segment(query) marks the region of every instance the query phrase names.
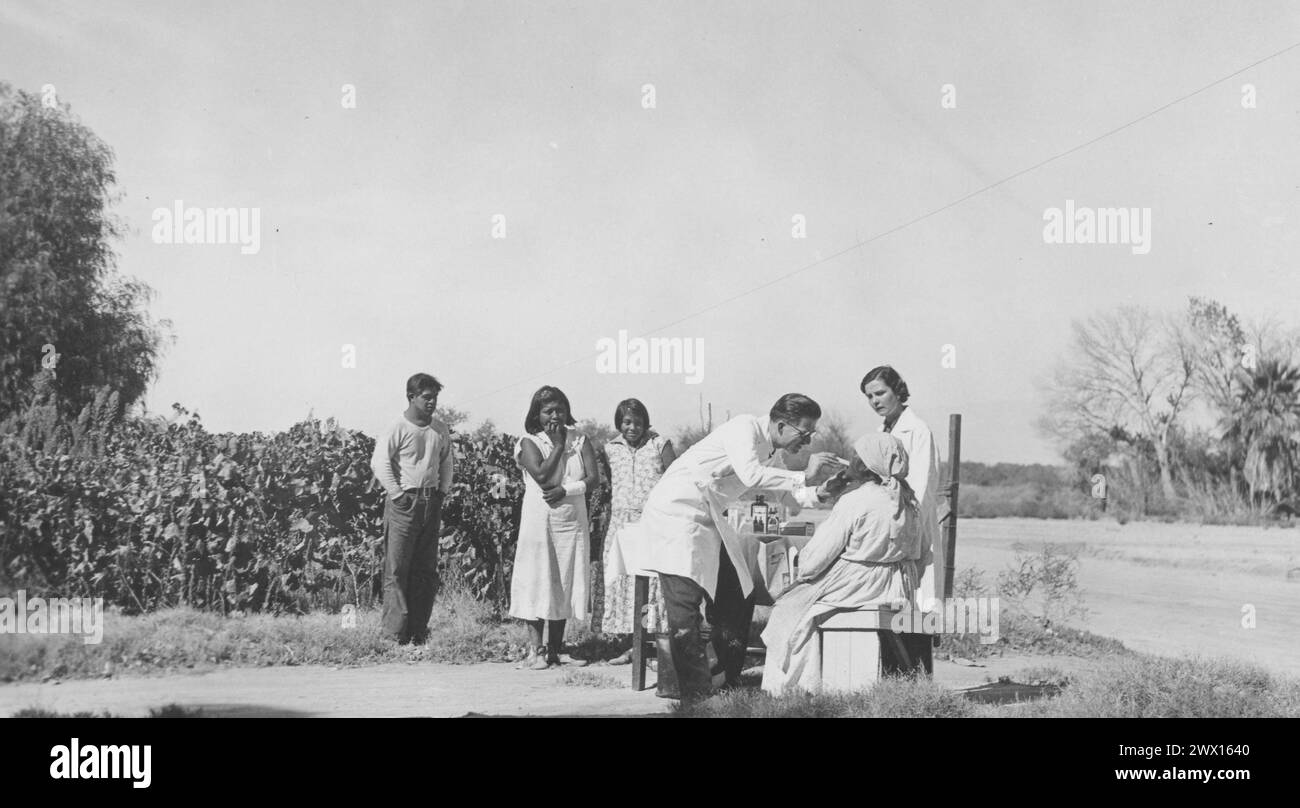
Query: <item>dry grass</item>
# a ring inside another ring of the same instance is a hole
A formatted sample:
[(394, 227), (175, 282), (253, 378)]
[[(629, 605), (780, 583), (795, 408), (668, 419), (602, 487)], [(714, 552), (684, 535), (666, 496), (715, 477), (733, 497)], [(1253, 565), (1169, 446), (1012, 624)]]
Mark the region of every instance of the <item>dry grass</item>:
[(1065, 655), (1088, 658), (1126, 656), (1134, 653), (1119, 641), (1069, 626), (1059, 625), (1045, 626), (1039, 619), (1005, 611), (999, 615), (999, 639), (996, 643), (983, 644), (976, 634), (944, 634), (935, 655), (940, 658), (960, 657), (975, 660), (992, 656), (1015, 655)]
[(561, 681), (563, 685), (573, 687), (584, 687), (602, 689), (621, 689), (625, 686), (623, 682), (617, 681), (609, 676), (583, 669), (576, 669), (567, 671)]
[(1276, 677), (1259, 667), (1230, 660), (1187, 657), (1172, 659), (1135, 654), (1121, 658), (1097, 670), (1070, 676), (1054, 668), (1027, 668), (1011, 678), (1018, 683), (1061, 687), (1061, 694), (1036, 701), (1007, 704), (977, 704), (926, 679), (886, 678), (868, 690), (847, 694), (792, 694), (775, 697), (756, 689), (729, 692), (676, 708), (676, 715), (684, 717), (779, 718), (820, 717), (953, 717), (1112, 717), (1147, 718), (1300, 717), (1300, 681)]
[[(26, 708), (15, 713), (10, 717), (17, 718), (114, 718), (107, 710), (98, 714), (88, 711), (84, 711), (72, 713), (61, 713), (41, 708)], [(192, 718), (205, 717), (201, 708), (190, 708), (175, 704), (169, 704), (159, 708), (150, 709), (149, 718)]]
[(833, 717), (864, 718), (970, 717), (976, 714), (977, 708), (962, 696), (927, 679), (885, 679), (870, 689), (852, 694), (818, 694), (794, 693), (777, 697), (758, 689), (733, 690), (707, 699), (677, 705), (674, 714), (681, 717), (696, 718), (821, 718)]
[(1014, 707), (1010, 714), (1019, 717), (1212, 718), (1259, 717), (1300, 717), (1300, 682), (1275, 676), (1260, 667), (1227, 659), (1209, 659), (1187, 656), (1172, 659), (1141, 654), (1118, 660), (1099, 673), (1081, 675), (1056, 698)]
[(90, 678), (123, 674), (152, 674), (188, 670), (205, 670), (220, 666), (321, 665), (351, 666), (404, 661), (414, 657), (444, 663), (468, 663), (515, 659), (527, 643), (526, 629), (518, 622), (497, 620), (488, 608), (465, 593), (453, 590), (442, 593), (435, 606), (428, 646), (417, 651), (397, 645), (380, 634), (378, 611), (357, 611), (354, 627), (345, 628), (339, 614), (316, 613), (297, 617), (262, 615), (231, 617), (184, 608), (171, 609), (140, 616), (126, 616), (108, 610), (104, 617), (104, 640), (98, 645), (85, 645), (77, 635), (0, 635), (0, 682), (72, 678)]

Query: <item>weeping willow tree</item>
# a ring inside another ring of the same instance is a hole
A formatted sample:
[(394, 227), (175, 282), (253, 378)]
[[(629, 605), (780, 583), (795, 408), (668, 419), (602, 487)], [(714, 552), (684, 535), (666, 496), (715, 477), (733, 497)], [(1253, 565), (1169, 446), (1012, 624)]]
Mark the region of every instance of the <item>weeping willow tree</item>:
[(123, 407), (140, 399), (152, 379), (170, 323), (153, 321), (146, 310), (152, 291), (145, 284), (116, 272), (113, 243), (124, 231), (109, 209), (116, 200), (112, 150), (64, 106), (43, 104), (40, 97), (0, 82), (0, 417), (13, 413), (39, 396), (55, 402), (62, 411), (75, 413), (94, 399), (97, 390), (107, 386), (119, 391)]

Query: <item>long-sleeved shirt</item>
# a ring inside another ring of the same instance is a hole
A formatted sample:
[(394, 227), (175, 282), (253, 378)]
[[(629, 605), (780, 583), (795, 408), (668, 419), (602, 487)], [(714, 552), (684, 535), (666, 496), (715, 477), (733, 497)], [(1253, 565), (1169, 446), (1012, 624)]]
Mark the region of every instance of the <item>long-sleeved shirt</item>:
[(377, 438), (371, 461), (371, 469), (391, 498), (397, 498), (408, 489), (436, 487), (445, 495), (452, 484), (454, 469), (454, 453), (449, 429), (436, 418), (427, 426), (418, 426), (403, 416)]

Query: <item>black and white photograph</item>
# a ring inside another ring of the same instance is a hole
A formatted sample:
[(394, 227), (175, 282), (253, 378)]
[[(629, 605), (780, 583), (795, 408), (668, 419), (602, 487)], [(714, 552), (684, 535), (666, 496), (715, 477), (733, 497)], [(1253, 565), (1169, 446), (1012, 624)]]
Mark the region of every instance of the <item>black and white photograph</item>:
[[(1268, 1), (464, 2), (1, 0), (0, 22), (0, 718), (188, 718), (1300, 718), (1300, 4)], [(1251, 780), (1247, 740), (1128, 732), (1109, 741), (1093, 779)], [(84, 737), (49, 751), (49, 780), (118, 776), (147, 789), (148, 765), (115, 765)]]

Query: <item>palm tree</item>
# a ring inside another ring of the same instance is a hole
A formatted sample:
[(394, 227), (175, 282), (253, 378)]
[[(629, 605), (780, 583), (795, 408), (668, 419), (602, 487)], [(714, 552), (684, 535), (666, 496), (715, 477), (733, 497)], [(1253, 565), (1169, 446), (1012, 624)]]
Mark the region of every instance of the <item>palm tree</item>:
[(1300, 370), (1286, 361), (1270, 358), (1259, 362), (1257, 369), (1241, 373), (1235, 411), (1231, 416), (1225, 438), (1237, 444), (1244, 452), (1243, 475), (1249, 487), (1252, 501), (1260, 505), (1265, 496), (1279, 502), (1295, 491), (1297, 480), (1297, 461), (1300, 454)]

